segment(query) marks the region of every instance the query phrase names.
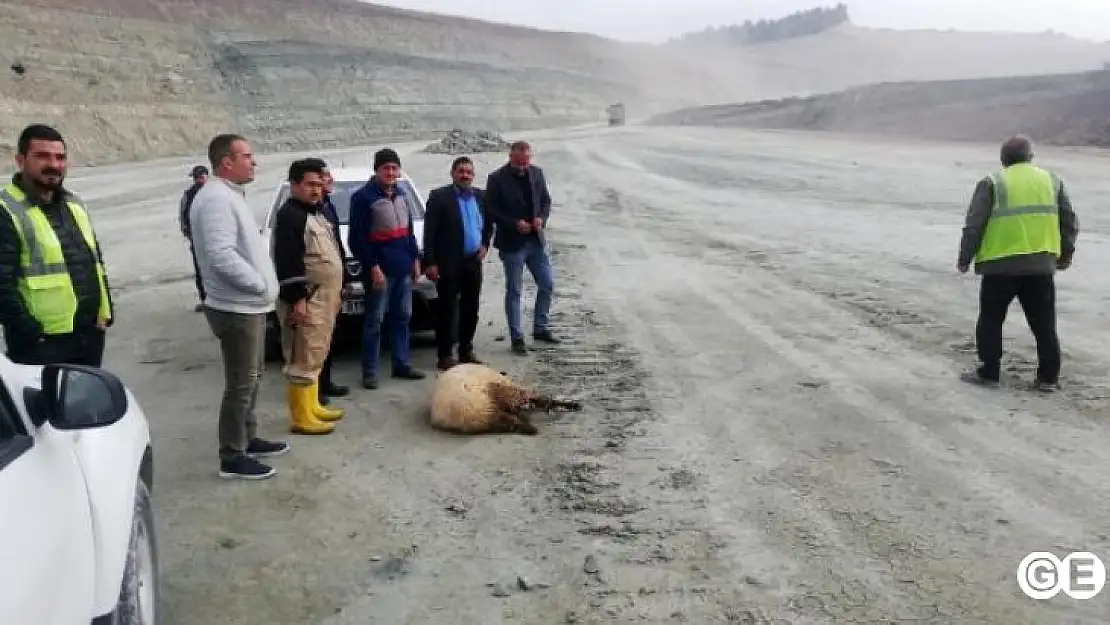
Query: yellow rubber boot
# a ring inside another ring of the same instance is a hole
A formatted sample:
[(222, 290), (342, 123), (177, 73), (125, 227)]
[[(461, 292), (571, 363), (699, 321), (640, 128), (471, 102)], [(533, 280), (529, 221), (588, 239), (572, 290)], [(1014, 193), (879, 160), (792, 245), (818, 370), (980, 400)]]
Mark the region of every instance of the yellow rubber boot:
[(319, 383), (317, 382), (311, 385), (312, 411), (315, 417), (322, 421), (328, 422), (340, 420), (344, 417), (344, 411), (340, 409), (324, 406), (319, 403)]
[(313, 410), (315, 402), (315, 392), (314, 386), (288, 384), (287, 389), (291, 418), (291, 432), (296, 434), (315, 435), (321, 435), (330, 434), (334, 429), (333, 425), (317, 419)]

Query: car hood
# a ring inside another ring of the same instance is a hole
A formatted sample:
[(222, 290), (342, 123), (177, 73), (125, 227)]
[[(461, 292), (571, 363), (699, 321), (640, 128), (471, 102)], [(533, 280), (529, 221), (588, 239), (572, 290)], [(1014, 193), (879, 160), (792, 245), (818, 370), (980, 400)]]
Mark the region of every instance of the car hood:
[[(346, 223), (339, 226), (342, 241), (341, 244), (346, 258), (350, 259), (354, 257), (350, 249), (348, 240), (349, 232), (349, 227)], [(423, 250), (423, 240), (424, 220), (416, 220), (414, 223), (414, 232), (419, 247)]]

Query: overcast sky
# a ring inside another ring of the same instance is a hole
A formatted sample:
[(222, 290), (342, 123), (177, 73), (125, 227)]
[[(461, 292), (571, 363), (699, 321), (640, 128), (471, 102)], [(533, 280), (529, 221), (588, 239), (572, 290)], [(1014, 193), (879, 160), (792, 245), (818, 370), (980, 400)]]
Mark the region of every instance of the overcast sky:
[[(800, 9), (834, 5), (837, 1), (805, 0), (371, 0), (376, 3), (419, 10), (455, 14), (557, 30), (591, 32), (614, 38), (635, 41), (663, 41), (668, 37), (714, 24), (742, 23), (745, 19), (774, 18)], [(1004, 30), (1037, 32), (1050, 29), (1089, 39), (1110, 40), (1110, 0), (882, 0), (855, 0), (847, 3), (854, 23), (863, 26), (899, 28), (952, 28), (960, 30)]]

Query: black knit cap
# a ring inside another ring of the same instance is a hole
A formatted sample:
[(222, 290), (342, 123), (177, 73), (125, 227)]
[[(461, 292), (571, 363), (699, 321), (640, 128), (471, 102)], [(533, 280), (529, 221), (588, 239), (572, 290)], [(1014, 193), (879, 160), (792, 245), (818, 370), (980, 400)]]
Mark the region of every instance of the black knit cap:
[(401, 163), (399, 156), (393, 149), (387, 148), (383, 148), (375, 153), (374, 160), (374, 168), (375, 170), (388, 163), (392, 163), (400, 167)]

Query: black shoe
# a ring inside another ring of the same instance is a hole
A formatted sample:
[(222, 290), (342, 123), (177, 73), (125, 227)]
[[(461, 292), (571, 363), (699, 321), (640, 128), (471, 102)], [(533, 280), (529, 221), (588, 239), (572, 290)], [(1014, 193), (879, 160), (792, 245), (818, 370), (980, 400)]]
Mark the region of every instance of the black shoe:
[(458, 360), (459, 363), (474, 364), (484, 364), (481, 360), (477, 358), (473, 350), (474, 349), (460, 349), (460, 356)]
[(523, 355), (528, 354), (528, 349), (525, 343), (524, 339), (513, 339), (511, 345), (511, 351), (516, 354)]
[(363, 388), (371, 390), (376, 389), (380, 386), (377, 377), (374, 375), (364, 375), (362, 379), (362, 384)]
[(392, 377), (396, 379), (417, 380), (421, 380), (426, 378), (426, 374), (411, 367), (405, 367), (403, 368), (392, 370)]
[(460, 362), (450, 356), (442, 357), (442, 356), (437, 359), (437, 369), (440, 371), (446, 371), (450, 369)]
[(550, 330), (541, 330), (533, 333), (533, 340), (544, 342), (550, 344), (558, 344), (562, 341), (552, 334)]
[(979, 370), (971, 370), (961, 373), (960, 378), (963, 381), (972, 384), (989, 387), (996, 387), (1000, 385), (1000, 380), (997, 378), (984, 376)]
[(277, 473), (274, 469), (246, 455), (242, 455), (231, 459), (221, 461), (219, 475), (223, 479), (261, 480), (270, 478)]
[(199, 303), (194, 306), (194, 311), (197, 312), (203, 312), (205, 309), (205, 305), (202, 301), (202, 303)]
[(1038, 379), (1032, 383), (1032, 389), (1044, 393), (1054, 393), (1060, 390), (1060, 386), (1058, 382), (1050, 382)]
[(348, 395), (350, 391), (350, 387), (335, 384), (329, 381), (325, 384), (320, 384), (320, 390), (322, 395), (326, 395), (332, 397), (343, 397)]
[(269, 441), (259, 438), (254, 438), (249, 443), (246, 450), (246, 454), (255, 458), (278, 456), (287, 453), (290, 448), (289, 444), (285, 442), (275, 442)]

